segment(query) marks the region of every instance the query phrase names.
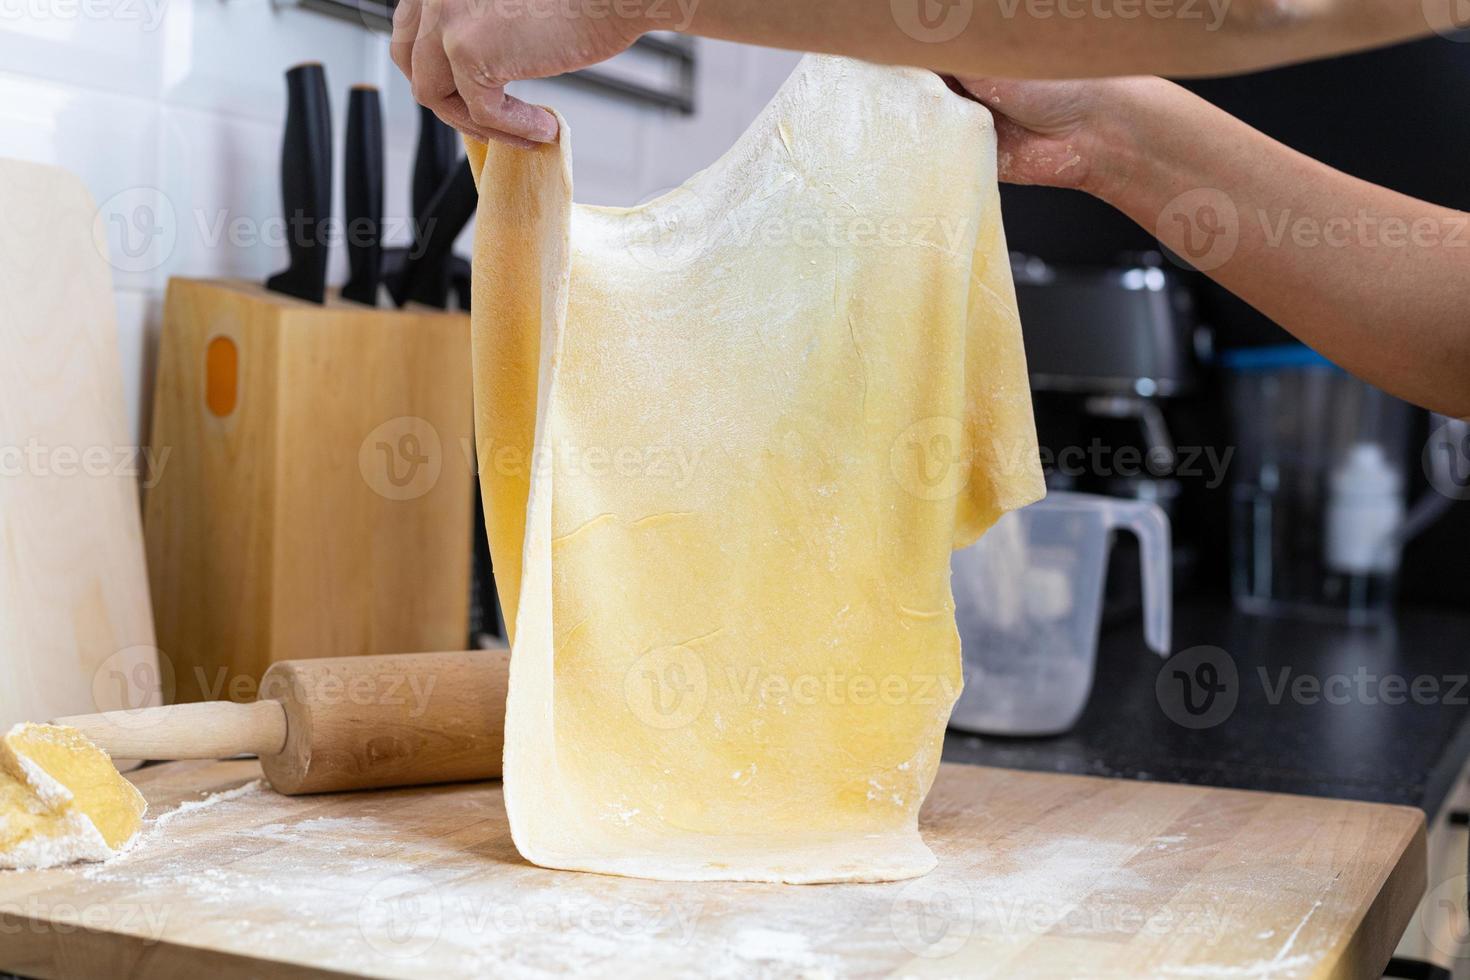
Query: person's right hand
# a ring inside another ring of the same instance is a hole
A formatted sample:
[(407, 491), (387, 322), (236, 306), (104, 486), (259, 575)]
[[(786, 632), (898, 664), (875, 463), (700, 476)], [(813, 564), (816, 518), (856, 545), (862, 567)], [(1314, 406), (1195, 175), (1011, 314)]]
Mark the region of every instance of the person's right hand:
[(556, 140), (558, 126), (552, 113), (505, 94), (505, 85), (513, 81), (554, 76), (598, 63), (624, 50), (646, 30), (642, 4), (636, 0), (600, 5), (579, 5), (571, 0), (550, 4), (518, 0), (401, 0), (395, 12), (390, 50), (394, 61), (411, 83), (414, 99), (433, 110), (447, 125), (483, 141), (495, 139), (523, 146)]
[(1133, 147), (1133, 121), (1138, 113), (1149, 111), (1150, 104), (1166, 99), (1172, 84), (1152, 77), (1059, 81), (961, 77), (957, 79), (965, 90), (994, 113), (997, 132), (999, 178), (1006, 182), (1080, 189), (1107, 199), (1127, 178), (1126, 155)]

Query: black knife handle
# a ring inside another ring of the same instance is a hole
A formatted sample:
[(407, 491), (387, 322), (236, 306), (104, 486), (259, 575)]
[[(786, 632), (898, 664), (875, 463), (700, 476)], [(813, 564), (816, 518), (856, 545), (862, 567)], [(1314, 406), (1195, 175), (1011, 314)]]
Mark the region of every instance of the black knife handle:
[(411, 205), (415, 219), (422, 219), (426, 214), (431, 200), (449, 176), (459, 155), (460, 141), (457, 133), (438, 118), (432, 110), (421, 106), (419, 110), (419, 133), (411, 182)]
[(377, 89), (370, 86), (356, 86), (350, 91), (346, 136), (346, 156), (344, 162), (345, 237), (350, 275), (341, 292), (343, 298), (370, 306), (376, 305), (382, 267), (382, 228), (384, 185), (384, 152), (380, 97)]
[(329, 247), (326, 234), (331, 212), (331, 132), (330, 111), (324, 67), (316, 62), (295, 66), (286, 73), (288, 102), (281, 160), (281, 178), (286, 232), (290, 263), (287, 269), (268, 279), (266, 288), (315, 303), (323, 303)]
[(468, 160), (462, 160), (430, 202), (414, 244), (405, 261), (404, 269), (393, 290), (393, 298), (400, 307), (410, 301), (445, 310), (449, 299), (452, 248), (456, 239), (476, 210), (478, 203), (478, 191)]
[[(414, 223), (413, 247), (417, 251), (431, 231), (424, 227), (429, 218), (429, 210), (434, 197), (452, 175), (460, 155), (461, 141), (457, 132), (439, 120), (432, 110), (420, 106), (419, 131), (411, 188)], [(441, 291), (447, 295), (449, 288), (448, 267), (441, 266), (419, 272), (421, 280), (433, 278), (433, 284), (420, 284), (419, 291), (436, 297)]]

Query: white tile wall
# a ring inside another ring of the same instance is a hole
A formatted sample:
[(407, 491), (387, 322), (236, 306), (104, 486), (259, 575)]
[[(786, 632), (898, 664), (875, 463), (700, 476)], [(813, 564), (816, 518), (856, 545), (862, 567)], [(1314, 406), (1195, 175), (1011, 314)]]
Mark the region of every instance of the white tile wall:
[[(383, 88), (388, 140), (386, 214), (406, 215), (417, 119), (407, 85), (392, 66), (384, 38), (352, 24), (263, 0), (20, 0), (0, 6), (0, 154), (64, 166), (82, 176), (99, 204), (112, 248), (125, 386), (134, 434), (144, 438), (163, 287), (170, 275), (263, 277), (285, 262), (283, 249), (254, 235), (280, 208), (277, 177), (286, 67), (309, 59), (323, 62), (332, 91), (340, 194), (340, 152), (347, 87), (362, 81)], [(589, 203), (632, 204), (677, 184), (722, 153), (773, 94), (797, 59), (789, 53), (701, 40), (698, 51), (698, 112), (688, 117), (556, 80), (515, 85), (518, 96), (558, 107), (574, 134), (576, 197)], [(345, 256), (334, 254), (334, 281), (345, 276)]]

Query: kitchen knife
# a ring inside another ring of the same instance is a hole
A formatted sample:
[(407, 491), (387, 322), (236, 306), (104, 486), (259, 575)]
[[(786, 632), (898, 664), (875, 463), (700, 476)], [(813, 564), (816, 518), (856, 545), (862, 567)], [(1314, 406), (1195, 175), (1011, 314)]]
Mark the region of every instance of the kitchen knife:
[(440, 309), (448, 308), (453, 243), (475, 212), (478, 201), (478, 192), (468, 160), (462, 160), (430, 201), (422, 220), (418, 222), (417, 237), (406, 258), (402, 273), (392, 286), (393, 299), (400, 307), (411, 301)]
[(417, 220), (426, 214), (429, 203), (450, 174), (459, 155), (460, 139), (455, 131), (438, 119), (432, 110), (420, 106), (419, 133), (411, 182), (411, 201), (413, 213)]
[(369, 306), (375, 306), (382, 274), (382, 233), (384, 178), (384, 153), (380, 97), (377, 88), (360, 84), (350, 91), (346, 136), (346, 155), (344, 163), (345, 236), (350, 275), (341, 292), (343, 298)]
[[(429, 209), (435, 196), (454, 172), (454, 166), (459, 158), (461, 142), (458, 133), (438, 119), (432, 110), (420, 106), (419, 133), (411, 185), (411, 197), (414, 219), (413, 236), (408, 249), (392, 258), (395, 302), (400, 306), (407, 301), (401, 285), (410, 256), (417, 255), (431, 232)], [(421, 282), (416, 291), (430, 300), (427, 305), (445, 308), (450, 287), (450, 270), (446, 266), (420, 270), (417, 274)], [(442, 294), (446, 301), (435, 301)]]
[(318, 63), (306, 63), (290, 69), (286, 74), (288, 101), (281, 160), (281, 183), (290, 263), (287, 269), (271, 277), (266, 284), (267, 289), (316, 303), (324, 302), (328, 249), (326, 234), (331, 208), (331, 133), (330, 112), (324, 68)]

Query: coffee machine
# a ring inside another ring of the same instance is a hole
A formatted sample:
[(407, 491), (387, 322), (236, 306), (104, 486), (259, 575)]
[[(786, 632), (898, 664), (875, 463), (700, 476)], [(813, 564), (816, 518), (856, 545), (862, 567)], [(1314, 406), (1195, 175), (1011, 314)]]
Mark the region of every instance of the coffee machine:
[[(1212, 359), (1212, 334), (1196, 315), (1192, 294), (1183, 274), (1157, 253), (1127, 254), (1111, 267), (1061, 267), (1030, 256), (1012, 254), (1012, 265), (1025, 343), (1044, 471), (1049, 489), (1086, 492), (1155, 503), (1167, 513), (1174, 529), (1173, 559), (1176, 593), (1186, 590), (1198, 574), (1203, 537), (1209, 533), (1207, 498), (1223, 484), (1223, 451), (1208, 400), (1200, 398), (1202, 367)], [(1110, 570), (1105, 616), (1136, 608), (1138, 562), (1124, 542)]]

